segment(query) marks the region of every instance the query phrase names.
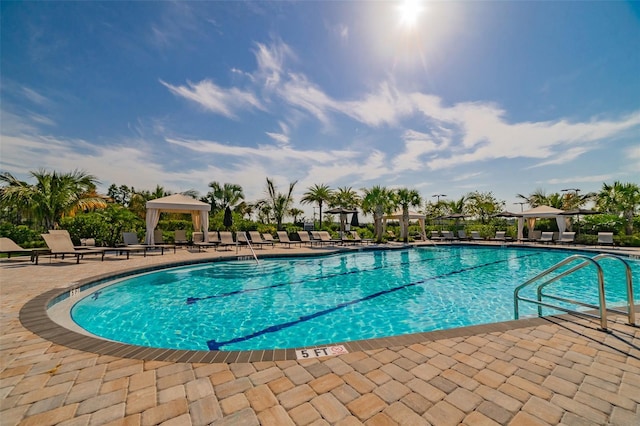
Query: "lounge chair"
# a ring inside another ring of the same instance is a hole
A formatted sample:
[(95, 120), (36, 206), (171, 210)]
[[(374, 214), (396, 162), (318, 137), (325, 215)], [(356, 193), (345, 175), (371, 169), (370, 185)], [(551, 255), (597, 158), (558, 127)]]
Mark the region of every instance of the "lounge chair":
[(211, 231), (207, 233), (208, 237), (208, 241), (206, 242), (203, 241), (204, 234), (201, 232), (194, 232), (192, 236), (194, 246), (197, 247), (199, 252), (203, 249), (210, 247), (217, 247), (220, 242), (219, 237), (217, 231)]
[(330, 244), (336, 244), (340, 243), (340, 244), (344, 241), (340, 238), (341, 239), (333, 239), (329, 233), (328, 231), (319, 231), (319, 234), (321, 241)]
[(311, 246), (313, 246), (315, 242), (317, 244), (315, 240), (311, 240), (308, 231), (297, 231), (297, 233), (301, 242), (301, 244), (308, 244)]
[(614, 246), (613, 233), (611, 232), (598, 232), (598, 237), (597, 244), (600, 245), (607, 245)]
[(123, 247), (117, 247), (117, 249), (124, 251), (143, 251), (145, 257), (148, 251), (153, 251), (160, 250), (161, 255), (165, 254), (164, 253), (164, 249), (173, 247), (175, 253), (175, 246), (161, 244), (155, 245), (142, 244), (138, 240), (137, 234), (133, 232), (123, 232)]
[(186, 236), (186, 230), (175, 230), (174, 233), (174, 244), (179, 245), (188, 245), (189, 242)]
[(440, 231), (436, 230), (432, 230), (430, 235), (430, 239), (433, 240), (444, 240), (444, 237), (440, 235)]
[(563, 232), (560, 237), (556, 242), (556, 243), (561, 244), (571, 244), (575, 242), (575, 232)]
[(458, 238), (461, 240), (469, 240), (470, 238), (466, 233), (464, 230), (458, 230)]
[(272, 234), (270, 233), (262, 233), (261, 235), (263, 240), (269, 242), (276, 244), (274, 243), (278, 242), (274, 239)]
[(249, 235), (250, 239), (252, 245), (256, 246), (261, 247), (268, 245), (272, 246), (273, 248), (274, 244), (275, 243), (266, 241), (262, 238), (262, 235), (257, 231), (249, 231)]
[[(57, 257), (60, 254), (63, 260), (65, 255), (71, 255), (76, 257), (76, 263), (78, 264), (83, 256), (87, 254), (101, 254), (101, 260), (104, 260), (104, 256), (108, 248), (98, 248), (76, 249), (68, 233), (47, 233), (41, 235), (49, 249), (47, 252), (35, 252), (34, 257), (35, 264), (39, 264), (39, 256), (44, 255), (49, 255)], [(109, 250), (117, 250), (112, 248)], [(127, 251), (127, 259), (129, 255)]]
[(554, 242), (553, 237), (553, 232), (542, 232), (541, 237), (538, 241), (537, 239), (538, 242), (543, 243), (552, 243)]
[(164, 240), (163, 231), (159, 229), (155, 229), (154, 232), (154, 244), (164, 244)]
[(484, 238), (480, 235), (479, 231), (471, 231), (471, 239), (475, 241), (484, 241)]
[(375, 240), (371, 239), (362, 239), (360, 235), (359, 235), (357, 231), (350, 231), (353, 241), (358, 242), (356, 243), (373, 244)]
[(527, 241), (535, 242), (540, 240), (542, 233), (541, 231), (537, 230), (530, 230), (528, 234)]
[(456, 239), (456, 238), (453, 233), (453, 231), (443, 231), (442, 234), (442, 238), (445, 240), (452, 241)]
[[(7, 257), (10, 258), (12, 254), (29, 254), (32, 262), (35, 256), (34, 252), (39, 249), (27, 249), (23, 248), (9, 238), (5, 237), (0, 237), (0, 253), (7, 254)], [(41, 252), (44, 249), (40, 249)]]
[(216, 245), (216, 251), (218, 247), (224, 247), (237, 246), (237, 242), (233, 239), (233, 235), (232, 232), (228, 231), (220, 231), (219, 234), (220, 238), (220, 242)]
[(285, 231), (277, 231), (278, 241), (279, 244), (287, 244), (289, 248), (290, 248), (292, 244), (297, 244), (302, 245), (302, 242), (298, 241), (294, 241), (290, 240), (290, 239), (287, 232)]
[(506, 231), (496, 231), (495, 237), (491, 239), (494, 241), (504, 241), (511, 240), (511, 238), (507, 236), (506, 235)]

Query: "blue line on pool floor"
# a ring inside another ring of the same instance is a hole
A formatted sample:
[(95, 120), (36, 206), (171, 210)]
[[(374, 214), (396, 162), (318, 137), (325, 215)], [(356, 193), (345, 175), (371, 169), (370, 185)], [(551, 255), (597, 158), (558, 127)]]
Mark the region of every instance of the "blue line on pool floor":
[[(380, 291), (364, 297), (341, 303), (335, 306), (309, 315), (301, 316), (296, 320), (280, 324), (273, 325), (245, 336), (234, 338), (228, 341), (218, 342), (215, 339), (207, 341), (207, 345), (210, 350), (220, 350), (221, 347), (231, 344), (246, 341), (265, 334), (279, 331), (283, 329), (288, 328), (311, 319), (326, 315), (330, 313), (349, 306), (369, 300), (410, 287), (440, 278), (469, 271), (509, 261), (513, 259), (502, 259), (495, 261), (469, 267), (453, 271), (443, 274), (427, 278), (385, 290)], [(521, 256), (515, 258), (523, 258), (531, 256), (539, 255), (539, 253), (532, 253)]]

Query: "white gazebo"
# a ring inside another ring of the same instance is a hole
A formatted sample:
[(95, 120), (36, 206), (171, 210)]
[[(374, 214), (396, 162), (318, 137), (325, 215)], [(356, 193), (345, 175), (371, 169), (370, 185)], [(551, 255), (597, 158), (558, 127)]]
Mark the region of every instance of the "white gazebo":
[(529, 231), (534, 230), (536, 219), (539, 218), (546, 218), (555, 217), (560, 235), (565, 231), (566, 225), (565, 216), (562, 215), (565, 211), (548, 206), (543, 205), (523, 212), (519, 214), (518, 223), (518, 240), (522, 240), (523, 238), (524, 219), (526, 218)]
[(194, 231), (203, 231), (204, 242), (208, 242), (209, 213), (211, 206), (207, 203), (202, 202), (191, 197), (180, 194), (175, 194), (148, 201), (146, 204), (146, 231), (145, 244), (154, 244), (154, 230), (157, 225), (159, 218), (161, 212), (184, 213), (191, 214)]
[[(409, 211), (409, 220), (418, 220), (421, 228), (423, 240), (426, 240), (425, 221), (426, 215), (411, 211)], [(388, 215), (383, 216), (383, 229), (387, 228), (386, 227), (386, 221), (390, 219), (391, 220), (398, 220), (402, 223), (403, 213), (401, 210)], [(404, 230), (401, 223), (401, 229), (404, 233)], [(404, 235), (401, 236), (404, 237)]]

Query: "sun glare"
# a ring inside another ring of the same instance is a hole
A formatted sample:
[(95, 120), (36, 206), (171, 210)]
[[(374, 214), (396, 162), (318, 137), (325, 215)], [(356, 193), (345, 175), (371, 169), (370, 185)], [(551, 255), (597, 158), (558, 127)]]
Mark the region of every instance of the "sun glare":
[(400, 23), (403, 27), (412, 28), (416, 26), (418, 19), (424, 9), (423, 1), (419, 0), (403, 0), (397, 7), (400, 20)]

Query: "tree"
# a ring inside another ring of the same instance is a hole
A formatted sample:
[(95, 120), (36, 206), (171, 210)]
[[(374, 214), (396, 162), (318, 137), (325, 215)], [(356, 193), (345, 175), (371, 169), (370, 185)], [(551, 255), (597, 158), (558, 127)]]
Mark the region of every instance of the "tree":
[(467, 194), (467, 200), (466, 207), (468, 213), (479, 218), (482, 223), (487, 223), (492, 216), (500, 211), (504, 210), (505, 202), (503, 201), (498, 201), (491, 192), (482, 193), (477, 191)]
[(382, 222), (384, 215), (392, 213), (397, 204), (396, 204), (393, 191), (381, 186), (377, 185), (369, 189), (366, 188), (362, 190), (364, 194), (362, 205), (363, 212), (372, 214), (374, 219), (374, 224), (376, 240), (378, 243), (382, 242), (383, 233)]
[(634, 183), (622, 183), (617, 181), (612, 185), (603, 182), (603, 187), (597, 195), (597, 199), (596, 204), (601, 211), (608, 213), (618, 214), (624, 218), (625, 222), (625, 232), (628, 236), (633, 234), (633, 220), (634, 216), (638, 211), (640, 207), (640, 187)]
[(297, 182), (297, 180), (289, 184), (289, 190), (287, 194), (285, 194), (278, 192), (276, 187), (271, 179), (267, 177), (267, 191), (268, 199), (266, 200), (267, 204), (270, 208), (276, 222), (277, 230), (282, 230), (282, 223), (284, 217), (290, 209), (293, 202), (292, 193)]
[(406, 244), (408, 241), (409, 212), (410, 207), (419, 207), (422, 203), (422, 198), (416, 189), (400, 188), (396, 190), (395, 195), (396, 202), (402, 207), (402, 218), (401, 237)]
[(77, 211), (87, 210), (106, 207), (107, 203), (104, 198), (97, 195), (95, 189), (98, 182), (95, 176), (76, 170), (69, 173), (47, 172), (43, 170), (29, 173), (37, 182), (33, 185), (19, 181), (9, 173), (0, 174), (0, 181), (8, 184), (2, 188), (0, 203), (4, 206), (9, 206), (13, 204), (26, 207), (42, 224), (46, 229), (53, 229), (57, 227), (61, 218), (65, 216), (73, 216)]
[(213, 189), (207, 194), (207, 198), (211, 205), (213, 214), (226, 209), (226, 207), (234, 208), (240, 201), (244, 200), (244, 195), (242, 187), (238, 184), (224, 183), (224, 185), (214, 181), (215, 182), (210, 182), (208, 186)]
[(329, 203), (330, 207), (342, 207), (348, 209), (355, 209), (359, 207), (361, 203), (361, 198), (356, 191), (351, 188), (351, 187), (338, 187), (337, 190), (333, 192), (333, 196)]
[(291, 208), (288, 212), (289, 215), (292, 216), (294, 224), (298, 222), (298, 217), (303, 214), (304, 214), (304, 211), (300, 209), (296, 208)]
[(319, 208), (319, 228), (322, 229), (322, 208), (324, 203), (328, 203), (331, 201), (333, 192), (327, 185), (323, 184), (316, 184), (312, 187), (309, 187), (303, 195), (301, 202), (303, 204), (311, 204), (316, 203)]

